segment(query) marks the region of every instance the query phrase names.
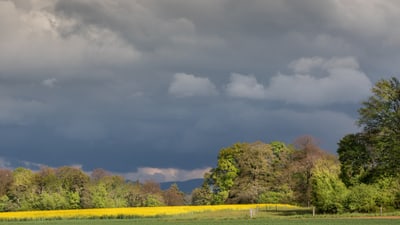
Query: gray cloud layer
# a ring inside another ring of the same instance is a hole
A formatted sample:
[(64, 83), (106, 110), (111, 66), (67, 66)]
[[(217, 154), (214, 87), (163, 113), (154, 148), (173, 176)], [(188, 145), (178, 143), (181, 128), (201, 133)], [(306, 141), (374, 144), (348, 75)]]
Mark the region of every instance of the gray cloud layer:
[(20, 161), (53, 166), (68, 165), (81, 165), (86, 170), (100, 167), (123, 174), (140, 177), (152, 176), (149, 171), (156, 171), (160, 179), (187, 179), (189, 174), (197, 174), (205, 168), (214, 166), (219, 149), (239, 141), (266, 141), (279, 140), (290, 142), (299, 135), (310, 134), (317, 137), (324, 148), (335, 153), (337, 142), (344, 134), (358, 130), (354, 123), (360, 102), (368, 97), (372, 84), (379, 79), (396, 75), (399, 70), (400, 50), (400, 2), (388, 0), (354, 1), (341, 0), (311, 1), (236, 1), (230, 0), (194, 1), (172, 0), (168, 1), (80, 0), (37, 1), (33, 0), (0, 0), (0, 97), (0, 165), (12, 166), (10, 162)]

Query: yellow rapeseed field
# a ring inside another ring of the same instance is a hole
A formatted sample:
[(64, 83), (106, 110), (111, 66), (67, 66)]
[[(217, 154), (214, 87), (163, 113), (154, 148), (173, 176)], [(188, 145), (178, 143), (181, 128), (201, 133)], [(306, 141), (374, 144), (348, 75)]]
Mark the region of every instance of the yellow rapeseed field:
[(248, 210), (258, 208), (274, 208), (276, 207), (288, 209), (297, 207), (284, 204), (244, 204), (242, 205), (224, 205), (202, 206), (176, 206), (154, 207), (145, 207), (123, 208), (114, 208), (92, 209), (62, 210), (36, 211), (6, 212), (0, 213), (0, 220), (12, 220), (35, 219), (46, 219), (59, 218), (63, 219), (74, 218), (85, 218), (108, 217), (145, 217), (164, 216), (184, 214), (190, 213), (211, 211), (228, 210)]

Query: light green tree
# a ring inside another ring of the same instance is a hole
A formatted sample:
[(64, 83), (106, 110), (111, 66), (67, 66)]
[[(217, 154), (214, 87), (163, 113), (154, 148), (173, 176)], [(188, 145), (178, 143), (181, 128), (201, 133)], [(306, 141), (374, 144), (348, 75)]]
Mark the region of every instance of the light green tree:
[(218, 158), (217, 167), (211, 170), (210, 174), (207, 174), (205, 180), (207, 184), (211, 187), (213, 191), (212, 204), (223, 204), (228, 197), (229, 191), (234, 184), (235, 180), (238, 175), (240, 171), (239, 167), (238, 162), (243, 151), (244, 144), (238, 143), (230, 147), (222, 149), (218, 154)]
[(31, 170), (24, 168), (20, 167), (13, 170), (13, 182), (11, 185), (9, 193), (9, 197), (13, 204), (12, 205), (11, 210), (30, 210), (34, 209), (34, 206), (38, 200), (39, 196), (35, 193), (34, 180), (34, 174)]
[(340, 169), (340, 165), (337, 160), (333, 159), (319, 159), (316, 163), (312, 171), (312, 176), (311, 180), (312, 186), (312, 204), (316, 207), (318, 211), (326, 213), (336, 213), (344, 211), (344, 204), (347, 194), (347, 189), (343, 182), (339, 178)]
[(97, 183), (99, 184), (92, 186), (91, 190), (92, 196), (91, 195), (92, 204), (94, 208), (102, 208), (111, 207), (111, 202), (110, 204), (109, 199), (107, 191), (105, 184), (101, 183)]
[(377, 189), (374, 185), (360, 184), (350, 188), (349, 193), (346, 199), (346, 208), (351, 212), (372, 212), (377, 211), (378, 207), (377, 203), (376, 203), (379, 193)]

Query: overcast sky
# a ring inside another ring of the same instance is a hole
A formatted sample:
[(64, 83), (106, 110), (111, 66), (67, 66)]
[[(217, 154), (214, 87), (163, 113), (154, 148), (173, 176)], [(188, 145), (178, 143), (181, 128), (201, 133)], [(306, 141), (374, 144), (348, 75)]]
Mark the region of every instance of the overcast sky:
[(122, 174), (131, 179), (180, 180), (202, 177), (205, 170), (215, 166), (219, 150), (237, 142), (272, 141), (277, 140), (290, 143), (298, 136), (313, 135), (324, 149), (335, 154), (338, 141), (345, 135), (356, 131), (357, 110), (371, 93), (370, 88), (380, 79), (398, 75), (400, 70), (400, 1), (394, 0), (254, 0), (250, 1), (228, 0), (100, 0), (0, 0), (0, 166), (6, 167), (47, 165), (53, 167), (68, 165), (78, 166), (88, 172), (97, 167)]

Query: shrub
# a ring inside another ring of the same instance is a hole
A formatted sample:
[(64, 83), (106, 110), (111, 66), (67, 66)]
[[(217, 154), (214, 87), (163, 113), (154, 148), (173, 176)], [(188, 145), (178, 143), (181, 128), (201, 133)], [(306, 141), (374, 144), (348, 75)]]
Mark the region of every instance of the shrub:
[(258, 198), (257, 202), (260, 203), (291, 203), (293, 198), (293, 191), (288, 187), (284, 186), (281, 191), (267, 191), (261, 194)]
[(376, 211), (378, 208), (377, 202), (379, 195), (379, 193), (376, 187), (371, 185), (361, 184), (351, 188), (346, 200), (346, 208), (351, 212), (369, 212)]

